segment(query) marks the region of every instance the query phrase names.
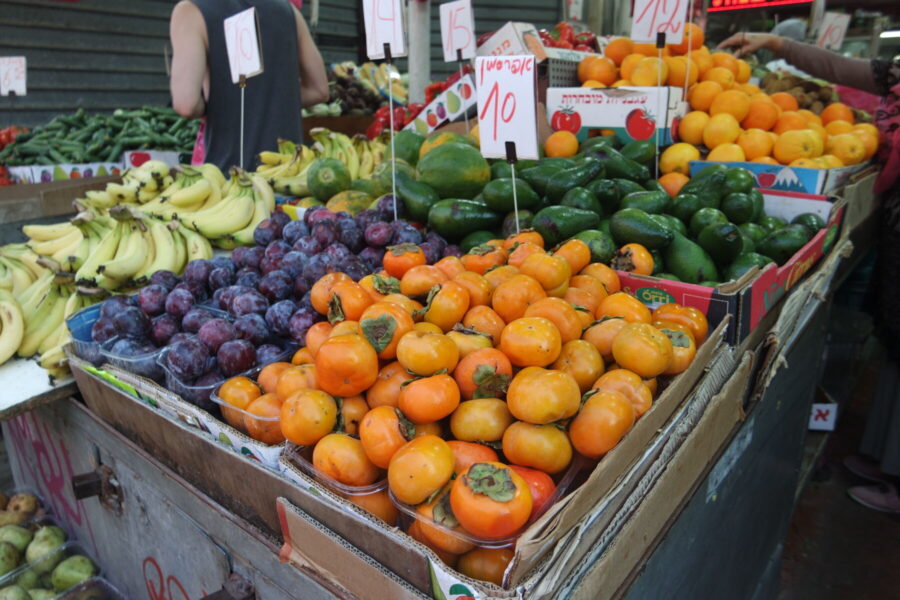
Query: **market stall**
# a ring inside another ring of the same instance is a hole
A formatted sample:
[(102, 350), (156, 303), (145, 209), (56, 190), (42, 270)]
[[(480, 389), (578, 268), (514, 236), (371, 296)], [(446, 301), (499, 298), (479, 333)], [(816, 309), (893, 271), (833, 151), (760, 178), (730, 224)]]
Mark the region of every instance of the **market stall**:
[(14, 135), (0, 154), (17, 183), (0, 191), (0, 386), (10, 391), (0, 407), (4, 439), (16, 487), (32, 490), (57, 525), (22, 520), (35, 537), (62, 532), (47, 553), (15, 548), (16, 563), (0, 575), (0, 594), (46, 588), (47, 597), (70, 598), (90, 585), (116, 587), (127, 598), (545, 598), (646, 597), (664, 581), (672, 597), (771, 596), (776, 586), (782, 541), (796, 498), (805, 428), (822, 366), (824, 330), (834, 289), (871, 245), (878, 201), (873, 192), (879, 134), (867, 115), (842, 104), (829, 83), (762, 71), (761, 66), (708, 48), (702, 29), (690, 21), (679, 38), (600, 37), (564, 21), (551, 30), (510, 21), (479, 38), (446, 53), (456, 70), (422, 90), (410, 90), (388, 40), (364, 61), (330, 64), (330, 101), (306, 111), (303, 140), (281, 139), (242, 168), (188, 163), (198, 123), (153, 105), (95, 115), (80, 109)]

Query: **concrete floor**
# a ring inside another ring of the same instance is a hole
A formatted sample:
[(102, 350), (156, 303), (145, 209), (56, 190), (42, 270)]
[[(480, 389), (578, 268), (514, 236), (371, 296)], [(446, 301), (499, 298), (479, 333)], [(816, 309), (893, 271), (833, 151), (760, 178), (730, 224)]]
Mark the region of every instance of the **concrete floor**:
[(867, 484), (844, 468), (841, 462), (844, 457), (856, 452), (862, 433), (881, 355), (877, 346), (868, 339), (855, 361), (846, 361), (848, 369), (832, 369), (826, 372), (841, 373), (846, 382), (849, 373), (859, 374), (856, 385), (850, 385), (836, 432), (827, 436), (810, 434), (808, 447), (824, 446), (824, 451), (812, 469), (809, 483), (801, 493), (785, 545), (781, 574), (781, 590), (778, 600), (880, 600), (900, 598), (900, 515), (889, 515), (865, 508), (851, 499), (846, 493), (848, 487)]

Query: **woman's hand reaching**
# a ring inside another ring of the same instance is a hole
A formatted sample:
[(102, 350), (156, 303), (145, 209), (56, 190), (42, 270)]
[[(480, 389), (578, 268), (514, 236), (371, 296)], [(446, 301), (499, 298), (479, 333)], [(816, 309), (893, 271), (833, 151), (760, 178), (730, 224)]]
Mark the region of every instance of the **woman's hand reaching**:
[(716, 48), (723, 49), (733, 47), (738, 47), (734, 57), (739, 58), (763, 48), (765, 48), (777, 53), (781, 48), (783, 40), (780, 36), (762, 33), (747, 33), (741, 32), (733, 35), (722, 42)]

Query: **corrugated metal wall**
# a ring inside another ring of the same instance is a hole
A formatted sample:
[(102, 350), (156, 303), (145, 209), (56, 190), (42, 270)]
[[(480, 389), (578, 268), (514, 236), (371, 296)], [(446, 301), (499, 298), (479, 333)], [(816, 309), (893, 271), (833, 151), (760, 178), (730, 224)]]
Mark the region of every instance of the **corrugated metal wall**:
[[(168, 19), (176, 0), (80, 0), (72, 2), (53, 0), (0, 0), (0, 55), (26, 55), (28, 63), (28, 96), (20, 98), (0, 98), (0, 127), (11, 124), (32, 125), (45, 122), (57, 114), (74, 111), (80, 106), (92, 111), (107, 111), (149, 104), (164, 105), (170, 102), (163, 51), (168, 41)], [(322, 0), (317, 35), (320, 49), (327, 63), (358, 59), (361, 46), (360, 0)], [(552, 0), (496, 0), (486, 2), (474, 1), (476, 28), (478, 32), (493, 30), (510, 20), (531, 22), (540, 27), (551, 27), (560, 17), (560, 3)], [(438, 1), (432, 4), (432, 78), (442, 78), (457, 67), (442, 61)], [(309, 7), (306, 1), (302, 12), (309, 20)]]

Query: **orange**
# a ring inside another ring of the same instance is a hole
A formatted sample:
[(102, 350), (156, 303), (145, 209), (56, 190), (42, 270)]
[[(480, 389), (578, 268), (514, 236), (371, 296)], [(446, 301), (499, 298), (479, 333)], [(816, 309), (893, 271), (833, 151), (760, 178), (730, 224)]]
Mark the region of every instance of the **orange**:
[(736, 59), (737, 68), (737, 72), (735, 76), (736, 82), (743, 84), (748, 82), (750, 78), (751, 74), (751, 68), (749, 64), (745, 61), (741, 59)]
[(688, 94), (688, 99), (692, 109), (699, 111), (707, 111), (710, 107), (715, 97), (719, 94), (723, 92), (724, 88), (720, 83), (713, 81), (702, 81), (691, 88)]
[(597, 81), (591, 80), (583, 82), (582, 87), (587, 88), (606, 88), (607, 86)]
[(863, 143), (865, 151), (865, 159), (869, 159), (877, 152), (878, 146), (878, 141), (877, 137), (872, 135), (868, 130), (858, 129), (853, 129), (850, 133), (857, 136)]
[(796, 167), (817, 169), (822, 168), (821, 164), (815, 159), (809, 158), (799, 158), (789, 163), (789, 166)]
[(669, 86), (680, 87), (689, 87), (697, 82), (699, 75), (699, 70), (695, 61), (682, 56), (665, 58), (665, 62), (668, 68), (668, 76), (666, 82)]
[(628, 37), (621, 37), (610, 40), (604, 49), (604, 55), (613, 61), (617, 65), (621, 65), (627, 55), (634, 53), (633, 46), (633, 42)]
[(773, 156), (782, 164), (788, 164), (799, 158), (812, 158), (815, 151), (815, 142), (807, 131), (800, 130), (790, 130), (780, 135), (774, 145), (773, 150)]
[(747, 94), (738, 90), (727, 90), (719, 94), (714, 98), (709, 110), (711, 116), (722, 113), (728, 113), (735, 117), (738, 121), (742, 121), (748, 114), (750, 105), (750, 100)]
[(737, 140), (737, 144), (743, 150), (746, 160), (753, 160), (753, 159), (770, 155), (774, 144), (773, 140), (769, 137), (767, 133), (761, 129), (757, 128), (752, 128), (744, 131), (740, 134)]
[(773, 129), (773, 131), (779, 135), (790, 130), (794, 130), (805, 129), (807, 125), (807, 121), (805, 117), (797, 111), (788, 111), (786, 110), (779, 116)]
[(703, 132), (703, 142), (708, 148), (712, 149), (721, 144), (734, 142), (738, 137), (740, 133), (740, 126), (737, 120), (734, 116), (728, 113), (721, 113), (711, 117)]
[(768, 100), (751, 98), (749, 104), (747, 114), (741, 121), (742, 127), (746, 129), (756, 128), (767, 131), (773, 128), (778, 118), (778, 107), (772, 102)]
[(829, 138), (828, 142), (827, 151), (835, 156), (846, 165), (851, 165), (859, 163), (865, 159), (866, 148), (860, 138), (852, 134), (841, 134)]
[(703, 81), (714, 81), (720, 84), (725, 89), (729, 89), (733, 87), (734, 83), (734, 73), (725, 67), (718, 66), (714, 66), (702, 74), (701, 79)]
[(751, 158), (751, 162), (766, 164), (775, 165), (781, 164), (779, 162), (770, 156), (764, 156), (752, 159)]
[(629, 79), (637, 86), (656, 86), (667, 81), (668, 75), (668, 68), (665, 62), (656, 57), (646, 57), (637, 63)]
[(809, 123), (805, 129), (812, 132), (817, 142), (817, 147), (821, 146), (817, 152), (818, 152), (816, 156), (820, 156), (824, 150), (824, 146), (829, 136), (823, 126), (814, 123)]
[(659, 164), (660, 171), (665, 174), (675, 172), (687, 175), (690, 171), (690, 161), (700, 159), (700, 153), (696, 146), (682, 142), (671, 145), (660, 155)]
[(844, 120), (838, 119), (830, 120), (826, 122), (823, 118), (825, 125), (825, 130), (829, 136), (834, 135), (851, 132), (854, 128), (852, 123)]
[(606, 85), (614, 83), (617, 79), (618, 70), (616, 64), (610, 59), (604, 57), (596, 56), (583, 59), (578, 67), (579, 80), (583, 82), (589, 80), (596, 81)]
[(734, 143), (725, 143), (717, 146), (711, 151), (705, 159), (709, 161), (732, 162), (742, 162), (746, 160), (745, 154), (742, 147)]
[(792, 95), (785, 92), (778, 92), (771, 95), (771, 100), (781, 107), (784, 111), (797, 111), (799, 107), (797, 100)]
[(734, 76), (738, 76), (738, 63), (736, 58), (730, 54), (725, 52), (714, 52), (710, 55), (715, 66), (715, 67), (724, 68), (730, 71)]
[(626, 56), (623, 60), (620, 66), (620, 76), (622, 79), (629, 80), (633, 71), (639, 62), (643, 60), (646, 56), (639, 53), (634, 53)]
[(699, 73), (702, 79), (702, 75), (714, 66), (711, 58), (708, 54), (697, 52), (691, 54), (692, 61), (693, 59), (698, 66)]
[(835, 102), (824, 108), (820, 114), (822, 123), (826, 125), (831, 122), (836, 120), (840, 120), (848, 122), (852, 124), (855, 119), (853, 111), (846, 105), (840, 102)]
[(702, 46), (705, 40), (704, 34), (701, 28), (693, 23), (687, 23), (684, 29), (682, 42), (678, 44), (670, 44), (669, 47), (674, 54), (686, 54), (689, 49), (696, 50)]
[(591, 79), (587, 74), (587, 70), (589, 65), (594, 61), (598, 59), (599, 57), (595, 55), (591, 55), (586, 57), (580, 61), (577, 67), (577, 76), (580, 82), (584, 82)]
[(575, 155), (578, 151), (578, 141), (575, 135), (569, 131), (562, 130), (555, 132), (548, 137), (545, 143), (545, 152), (548, 157), (570, 157)]
[(695, 145), (700, 145), (702, 142), (702, 136), (703, 130), (710, 119), (709, 114), (701, 110), (695, 110), (686, 114), (679, 123), (678, 130), (678, 137), (684, 142)]
[(761, 93), (761, 89), (757, 85), (749, 83), (735, 84), (735, 89), (739, 89), (751, 96)]
[(658, 181), (663, 187), (671, 198), (677, 196), (680, 190), (690, 179), (687, 175), (682, 173), (673, 171), (659, 177)]
[(876, 138), (877, 142), (880, 138), (880, 133), (877, 127), (876, 127), (870, 123), (858, 123), (853, 126), (853, 130), (862, 130), (867, 131)]
[(617, 81), (609, 87), (616, 88), (626, 86), (632, 86), (633, 84), (629, 80), (625, 79), (622, 79)]
[(658, 50), (654, 43), (634, 43), (632, 52), (635, 53), (650, 57), (656, 57), (658, 54)]
[(839, 168), (845, 166), (842, 161), (832, 154), (825, 154), (819, 158), (820, 162), (824, 165), (825, 168)]
[(818, 115), (807, 109), (801, 109), (796, 112), (805, 118), (807, 124), (816, 124), (821, 126), (822, 122)]

